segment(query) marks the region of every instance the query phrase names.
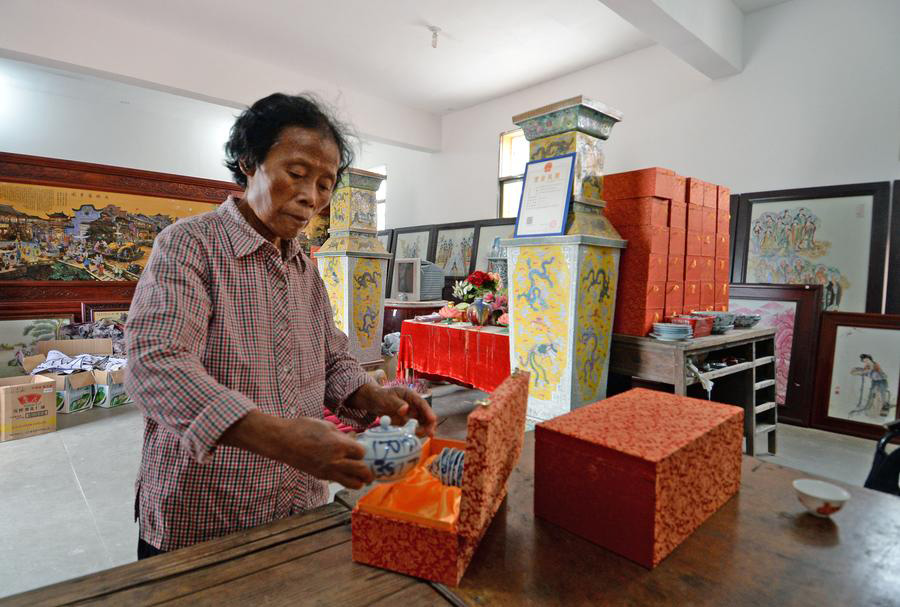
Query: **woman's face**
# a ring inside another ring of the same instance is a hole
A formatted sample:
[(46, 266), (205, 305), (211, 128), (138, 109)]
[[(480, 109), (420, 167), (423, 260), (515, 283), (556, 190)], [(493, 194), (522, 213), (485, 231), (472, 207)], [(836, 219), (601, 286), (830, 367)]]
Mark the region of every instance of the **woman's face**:
[(245, 198), (259, 219), (273, 235), (284, 240), (296, 238), (314, 215), (327, 206), (335, 186), (340, 157), (337, 145), (331, 137), (318, 130), (292, 126), (283, 130), (263, 161), (254, 169), (244, 170), (248, 180)]

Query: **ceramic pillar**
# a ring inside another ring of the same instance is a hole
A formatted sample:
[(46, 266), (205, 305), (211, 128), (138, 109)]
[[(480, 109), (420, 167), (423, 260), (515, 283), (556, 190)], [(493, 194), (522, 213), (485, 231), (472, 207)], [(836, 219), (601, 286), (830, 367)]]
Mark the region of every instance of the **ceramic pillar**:
[(530, 145), (530, 161), (538, 160), (575, 152), (575, 171), (565, 235), (508, 239), (500, 243), (507, 246), (509, 286), (511, 365), (530, 372), (528, 415), (529, 425), (561, 415), (583, 405), (605, 399), (620, 251), (626, 244), (603, 214), (603, 144), (622, 114), (604, 105), (579, 96), (516, 116), (512, 121), (522, 127)]
[(329, 238), (316, 253), (320, 271), (327, 289), (337, 327), (348, 335), (351, 352), (363, 366), (374, 366), (382, 362), (381, 339), (384, 314), (384, 283), (388, 261), (391, 257), (376, 236), (377, 229), (375, 193), (385, 176), (351, 167), (345, 172), (331, 199)]

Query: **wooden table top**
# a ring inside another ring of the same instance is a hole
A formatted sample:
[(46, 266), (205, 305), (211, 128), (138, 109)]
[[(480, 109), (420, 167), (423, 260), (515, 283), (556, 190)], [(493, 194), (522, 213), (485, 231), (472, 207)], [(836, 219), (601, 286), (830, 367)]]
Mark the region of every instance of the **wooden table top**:
[(723, 334), (716, 334), (678, 342), (663, 341), (647, 336), (634, 336), (614, 333), (612, 337), (613, 346), (617, 343), (639, 344), (645, 346), (658, 347), (662, 349), (678, 349), (688, 351), (710, 348), (717, 348), (725, 345), (729, 346), (773, 336), (776, 328), (751, 328), (749, 329), (733, 329)]

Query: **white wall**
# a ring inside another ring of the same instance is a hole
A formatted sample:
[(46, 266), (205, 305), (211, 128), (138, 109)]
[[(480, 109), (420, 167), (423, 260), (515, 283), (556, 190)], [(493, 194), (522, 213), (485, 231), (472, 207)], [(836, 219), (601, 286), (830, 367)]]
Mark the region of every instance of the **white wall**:
[(711, 81), (657, 45), (531, 88), (443, 117), (442, 151), (433, 157), (431, 174), (422, 178), (429, 184), (428, 221), (420, 221), (417, 208), (391, 209), (393, 216), (417, 218), (395, 226), (496, 217), (497, 201), (497, 150), (499, 133), (514, 127), (509, 118), (515, 114), (581, 93), (624, 111), (625, 120), (614, 128), (606, 149), (607, 173), (658, 165), (725, 185), (739, 192), (894, 179), (900, 178), (900, 42), (896, 29), (900, 19), (900, 3), (895, 0), (795, 0), (748, 15), (745, 20), (745, 70), (737, 76)]
[(433, 223), (434, 203), (435, 196), (427, 178), (432, 172), (433, 154), (375, 142), (361, 142), (354, 166), (368, 170), (382, 165), (386, 166), (387, 182), (387, 191), (385, 213), (385, 228), (392, 228)]

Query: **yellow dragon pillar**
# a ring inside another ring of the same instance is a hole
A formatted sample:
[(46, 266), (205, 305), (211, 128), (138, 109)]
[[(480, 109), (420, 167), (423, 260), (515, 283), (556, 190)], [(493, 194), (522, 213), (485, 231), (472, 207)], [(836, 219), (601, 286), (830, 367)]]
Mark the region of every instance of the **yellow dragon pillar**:
[(513, 122), (522, 127), (530, 145), (530, 160), (535, 161), (575, 152), (574, 177), (565, 235), (515, 238), (502, 241), (508, 256), (511, 367), (529, 371), (531, 381), (528, 406), (528, 425), (555, 417), (583, 405), (605, 398), (620, 251), (626, 244), (603, 214), (603, 146), (614, 124), (621, 120), (622, 114), (602, 104), (579, 96), (514, 116)]
[(319, 268), (327, 289), (337, 327), (348, 335), (351, 352), (364, 367), (373, 367), (382, 362), (381, 345), (386, 268), (391, 255), (386, 251), (377, 237), (375, 192), (386, 176), (350, 167), (345, 173), (331, 199), (329, 238), (315, 254), (319, 261)]

